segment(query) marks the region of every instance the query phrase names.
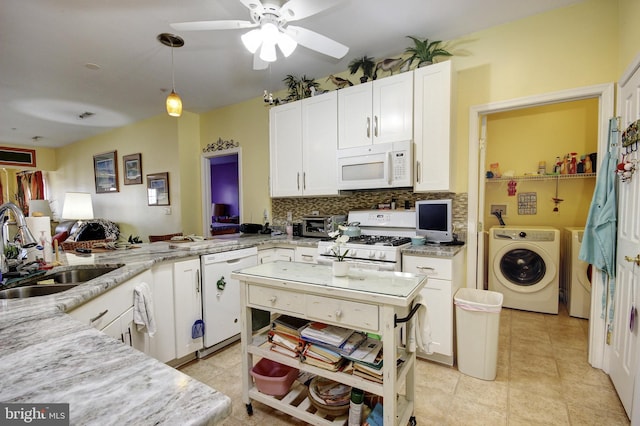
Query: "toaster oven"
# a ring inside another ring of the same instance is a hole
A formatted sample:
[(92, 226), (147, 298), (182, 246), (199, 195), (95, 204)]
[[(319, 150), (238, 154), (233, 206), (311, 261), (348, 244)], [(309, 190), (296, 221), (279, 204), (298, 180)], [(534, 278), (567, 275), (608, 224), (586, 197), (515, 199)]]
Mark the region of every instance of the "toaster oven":
[(346, 215), (313, 215), (309, 216), (302, 217), (302, 236), (324, 238), (328, 237), (330, 232), (338, 230), (338, 225), (343, 224), (346, 220)]

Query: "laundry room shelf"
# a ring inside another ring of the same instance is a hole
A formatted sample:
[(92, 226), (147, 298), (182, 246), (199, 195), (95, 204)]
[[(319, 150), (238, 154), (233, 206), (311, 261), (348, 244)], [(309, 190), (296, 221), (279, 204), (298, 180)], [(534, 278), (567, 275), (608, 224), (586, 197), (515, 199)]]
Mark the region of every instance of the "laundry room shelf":
[(553, 180), (580, 179), (595, 178), (597, 174), (595, 173), (582, 173), (578, 174), (551, 175), (529, 175), (515, 176), (495, 178), (486, 178), (486, 183), (495, 182), (501, 182), (514, 180), (519, 181), (526, 181), (535, 180), (539, 181), (544, 180)]

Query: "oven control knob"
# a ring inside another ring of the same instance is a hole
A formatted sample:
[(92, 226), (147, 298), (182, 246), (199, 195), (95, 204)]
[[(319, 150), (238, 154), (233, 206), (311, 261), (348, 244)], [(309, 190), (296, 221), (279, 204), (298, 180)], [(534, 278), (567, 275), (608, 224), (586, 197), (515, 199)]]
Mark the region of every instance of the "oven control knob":
[(351, 257), (356, 257), (357, 255), (357, 251), (353, 249), (348, 253), (350, 253)]
[(385, 252), (381, 252), (378, 254), (378, 258), (381, 260), (385, 259), (386, 258), (386, 254)]
[(324, 254), (328, 255), (332, 254), (332, 251), (330, 247), (326, 247), (328, 248), (325, 248)]
[(375, 258), (376, 254), (376, 252), (374, 251), (370, 251), (369, 254), (369, 258), (373, 258), (371, 259)]

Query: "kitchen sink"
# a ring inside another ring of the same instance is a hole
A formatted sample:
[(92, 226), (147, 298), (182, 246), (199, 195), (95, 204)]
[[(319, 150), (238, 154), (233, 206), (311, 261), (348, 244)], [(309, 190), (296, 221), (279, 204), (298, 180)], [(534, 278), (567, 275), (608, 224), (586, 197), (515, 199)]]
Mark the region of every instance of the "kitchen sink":
[(64, 284), (76, 284), (86, 282), (119, 268), (121, 266), (96, 266), (96, 267), (77, 269), (72, 269), (64, 271), (47, 274), (40, 278), (39, 281), (52, 278), (55, 283)]
[(17, 287), (0, 291), (0, 299), (25, 298), (55, 294), (72, 288), (79, 284), (48, 284), (46, 285), (33, 285)]
[[(80, 284), (91, 280), (101, 276), (121, 267), (123, 265), (112, 265), (110, 266), (84, 266), (57, 272), (52, 272), (42, 275), (38, 275), (26, 280), (16, 287), (0, 291), (0, 299), (19, 298), (27, 298), (55, 294), (72, 288)], [(45, 281), (50, 282), (46, 284), (37, 284)]]

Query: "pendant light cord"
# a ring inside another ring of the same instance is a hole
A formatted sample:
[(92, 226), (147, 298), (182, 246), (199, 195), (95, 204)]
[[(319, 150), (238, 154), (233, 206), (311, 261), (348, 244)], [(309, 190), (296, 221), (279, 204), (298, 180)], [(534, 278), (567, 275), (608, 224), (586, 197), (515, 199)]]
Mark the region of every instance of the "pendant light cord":
[(172, 91), (175, 92), (175, 79), (174, 60), (174, 46), (172, 40), (171, 43), (171, 51), (172, 69)]

